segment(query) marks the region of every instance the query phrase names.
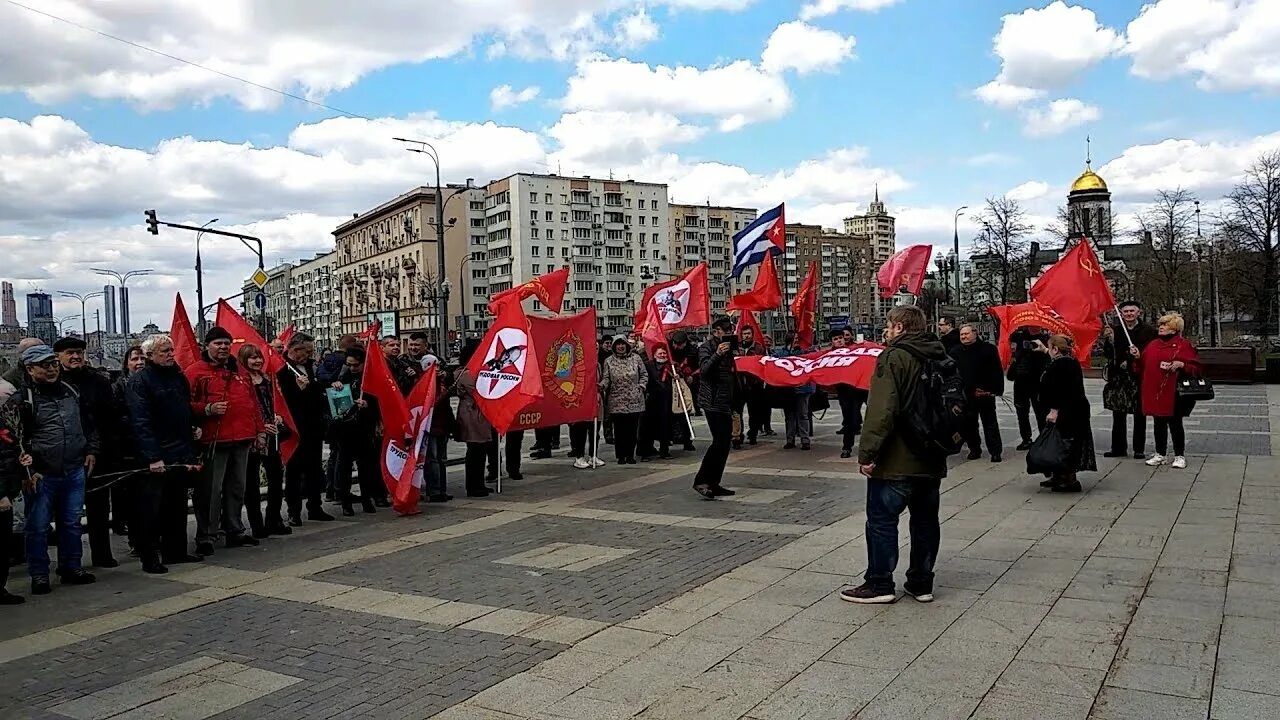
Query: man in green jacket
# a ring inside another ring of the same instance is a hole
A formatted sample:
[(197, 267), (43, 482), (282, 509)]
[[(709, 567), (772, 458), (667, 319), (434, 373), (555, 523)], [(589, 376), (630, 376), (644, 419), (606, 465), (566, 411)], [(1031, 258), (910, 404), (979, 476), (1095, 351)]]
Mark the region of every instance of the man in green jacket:
[(940, 481), (946, 474), (946, 456), (925, 450), (924, 444), (911, 437), (903, 417), (914, 393), (921, 391), (926, 361), (944, 361), (948, 356), (936, 335), (928, 331), (924, 312), (915, 306), (899, 306), (888, 312), (886, 332), (887, 346), (878, 359), (870, 387), (858, 458), (861, 472), (867, 477), (866, 536), (869, 560), (863, 584), (840, 591), (841, 599), (860, 604), (892, 603), (896, 600), (894, 573), (898, 560), (898, 519), (904, 510), (910, 509), (911, 552), (904, 590), (921, 602), (932, 602), (933, 570), (940, 542), (939, 505)]

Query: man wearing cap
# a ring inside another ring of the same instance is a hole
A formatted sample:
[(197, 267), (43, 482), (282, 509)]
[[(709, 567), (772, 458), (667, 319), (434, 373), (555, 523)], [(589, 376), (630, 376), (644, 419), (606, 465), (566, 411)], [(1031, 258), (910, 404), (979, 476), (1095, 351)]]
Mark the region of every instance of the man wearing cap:
[(80, 519), (84, 498), (86, 473), (92, 472), (98, 450), (97, 437), (91, 418), (75, 388), (60, 379), (61, 365), (52, 348), (42, 344), (25, 349), (20, 356), (25, 373), (22, 383), (0, 410), (5, 426), (0, 447), (0, 485), (9, 486), (17, 479), (22, 484), (26, 514), (26, 553), (33, 595), (50, 593), (47, 527), (56, 520), (58, 536), (58, 573), (64, 585), (81, 585), (95, 582), (96, 578), (81, 567), (83, 547), (80, 537)]
[[(99, 435), (102, 458), (98, 474), (126, 469), (117, 466), (111, 454), (112, 450), (121, 447), (119, 413), (110, 379), (85, 363), (86, 342), (79, 337), (62, 337), (51, 347), (57, 355), (61, 366), (60, 378), (75, 389), (79, 395), (82, 409), (88, 412)], [(110, 518), (113, 511), (122, 517), (126, 514), (125, 507), (111, 507), (112, 490), (109, 481), (100, 481), (92, 473), (86, 478), (85, 508), (92, 565), (98, 568), (115, 568), (120, 563), (112, 556)]]
[(244, 531), (242, 515), (249, 451), (254, 443), (266, 443), (265, 426), (253, 386), (246, 373), (231, 356), (232, 337), (228, 331), (215, 325), (207, 332), (202, 358), (184, 371), (191, 389), (191, 411), (200, 424), (203, 447), (203, 469), (196, 482), (193, 503), (196, 519), (196, 554), (204, 556), (213, 555), (215, 541), (225, 535), (226, 547), (257, 546), (259, 542)]

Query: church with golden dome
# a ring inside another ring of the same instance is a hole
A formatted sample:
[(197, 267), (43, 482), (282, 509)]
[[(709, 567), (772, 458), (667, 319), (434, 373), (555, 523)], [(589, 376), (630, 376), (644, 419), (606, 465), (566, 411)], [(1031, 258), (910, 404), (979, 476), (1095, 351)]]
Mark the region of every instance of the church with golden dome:
[(1111, 195), (1105, 181), (1091, 168), (1091, 158), (1087, 158), (1084, 170), (1072, 184), (1067, 198), (1068, 232), (1068, 239), (1087, 237), (1098, 246), (1109, 246), (1112, 241)]

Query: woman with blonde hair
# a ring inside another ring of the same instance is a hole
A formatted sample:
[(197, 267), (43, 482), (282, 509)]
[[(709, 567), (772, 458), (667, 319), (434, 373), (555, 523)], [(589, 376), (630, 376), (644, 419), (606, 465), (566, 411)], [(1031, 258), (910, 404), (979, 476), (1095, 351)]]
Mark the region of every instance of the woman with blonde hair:
[(1194, 403), (1180, 400), (1177, 395), (1178, 381), (1181, 375), (1197, 377), (1203, 373), (1197, 351), (1182, 335), (1184, 320), (1180, 313), (1172, 312), (1164, 315), (1158, 320), (1157, 337), (1143, 349), (1138, 357), (1141, 402), (1144, 414), (1154, 418), (1154, 431), (1156, 451), (1145, 463), (1149, 466), (1158, 466), (1165, 463), (1169, 436), (1173, 442), (1173, 456), (1172, 467), (1179, 469), (1186, 467), (1183, 419), (1191, 413)]
[(1082, 370), (1075, 356), (1072, 340), (1064, 335), (1052, 335), (1046, 349), (1051, 360), (1041, 379), (1039, 397), (1041, 405), (1047, 413), (1046, 422), (1056, 428), (1069, 447), (1069, 456), (1065, 469), (1055, 473), (1040, 485), (1056, 492), (1081, 492), (1081, 486), (1076, 475), (1080, 471), (1097, 471), (1090, 417), (1090, 404), (1085, 390)]

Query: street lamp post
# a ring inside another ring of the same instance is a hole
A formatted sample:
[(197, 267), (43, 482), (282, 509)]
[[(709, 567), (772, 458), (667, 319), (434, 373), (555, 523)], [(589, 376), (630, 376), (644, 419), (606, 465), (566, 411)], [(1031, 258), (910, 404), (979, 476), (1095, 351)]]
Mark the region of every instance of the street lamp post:
[[(468, 331), (468, 321), (470, 297), (467, 292), (468, 286), (467, 279), (464, 274), (464, 269), (471, 260), (471, 256), (468, 252), (463, 258), (459, 264), (459, 278), (460, 286), (459, 290), (460, 294), (459, 300), (460, 304), (460, 343), (465, 341), (466, 332)], [(556, 312), (561, 311), (557, 307)]]
[(139, 276), (148, 275), (155, 272), (151, 269), (130, 270), (123, 273), (114, 270), (97, 268), (91, 268), (92, 272), (114, 278), (120, 287), (120, 304), (121, 332), (127, 339), (129, 327), (129, 320), (127, 308), (127, 283), (129, 279)]
[(961, 206), (955, 210), (953, 221), (953, 249), (955, 260), (954, 266), (955, 274), (955, 281), (957, 300), (960, 296), (960, 290), (961, 284), (959, 259), (960, 255), (958, 232), (958, 219), (961, 215), (963, 210), (967, 209), (967, 206)]
[[(202, 268), (202, 263), (200, 247), (200, 242), (204, 233), (204, 229), (219, 221), (217, 217), (204, 223), (196, 233), (196, 250), (195, 269), (197, 277), (197, 295), (198, 307), (204, 307)], [(202, 314), (198, 319), (198, 337), (203, 339), (206, 331), (204, 318)]]
[[(441, 172), (439, 154), (435, 147), (426, 141), (406, 138), (392, 138), (397, 142), (417, 144), (421, 146), (417, 148), (405, 148), (409, 151), (425, 155), (431, 159), (436, 170), (435, 189), (435, 199), (437, 246), (437, 274), (440, 279), (446, 278), (445, 254), (444, 199), (441, 184)], [(447, 360), (448, 356), (447, 342), (448, 310), (447, 306), (443, 305), (437, 308), (439, 335), (441, 345), (442, 359)]]
[(101, 291), (85, 294), (76, 293), (68, 291), (60, 291), (60, 295), (78, 300), (81, 305), (82, 335), (82, 339), (87, 339), (87, 323), (86, 302), (91, 299), (104, 296), (104, 292)]
[(62, 337), (65, 336), (65, 331), (64, 327), (66, 323), (82, 318), (81, 315), (72, 315), (61, 318), (55, 317), (53, 319), (58, 327), (58, 337)]

